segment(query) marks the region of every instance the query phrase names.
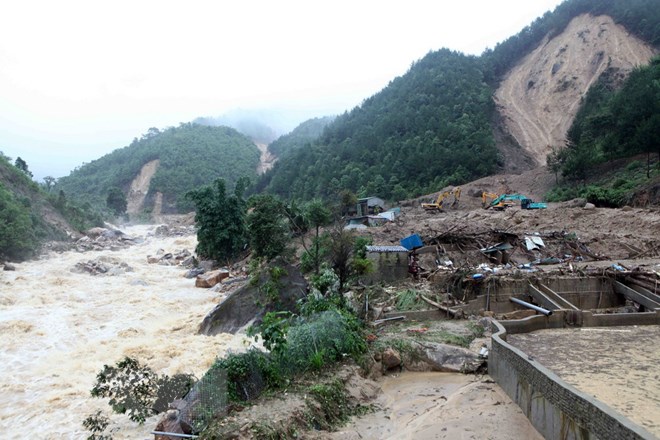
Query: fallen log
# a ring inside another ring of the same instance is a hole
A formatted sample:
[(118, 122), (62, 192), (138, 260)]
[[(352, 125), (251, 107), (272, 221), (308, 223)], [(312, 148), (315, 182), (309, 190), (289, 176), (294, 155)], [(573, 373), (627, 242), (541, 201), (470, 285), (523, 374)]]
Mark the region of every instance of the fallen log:
[(457, 313), (459, 313), (458, 311), (451, 309), (431, 300), (423, 295), (420, 294), (420, 298), (424, 301), (433, 306), (447, 313), (453, 317), (456, 317)]

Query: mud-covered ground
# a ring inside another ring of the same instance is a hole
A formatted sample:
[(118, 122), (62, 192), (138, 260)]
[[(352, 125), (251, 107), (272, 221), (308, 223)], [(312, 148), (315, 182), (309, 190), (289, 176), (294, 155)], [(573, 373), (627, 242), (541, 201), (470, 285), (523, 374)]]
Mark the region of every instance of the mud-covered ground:
[(660, 349), (656, 343), (660, 338), (660, 326), (629, 326), (621, 327), (543, 330), (525, 334), (508, 335), (507, 341), (532, 356), (534, 360), (548, 367), (563, 379), (580, 390), (597, 398), (656, 435), (660, 435), (660, 377), (655, 367), (660, 361)]

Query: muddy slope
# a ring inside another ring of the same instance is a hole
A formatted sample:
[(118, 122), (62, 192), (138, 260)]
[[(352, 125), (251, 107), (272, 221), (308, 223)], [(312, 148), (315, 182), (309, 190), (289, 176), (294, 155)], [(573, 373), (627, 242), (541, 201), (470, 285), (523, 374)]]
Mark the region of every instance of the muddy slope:
[(654, 53), (652, 48), (633, 36), (607, 16), (593, 16), (584, 14), (573, 19), (561, 34), (542, 43), (507, 74), (495, 94), (496, 104), (506, 130), (539, 165), (545, 165), (547, 155), (552, 146), (562, 147), (565, 143), (566, 134), (575, 116), (582, 98), (591, 86), (606, 69), (611, 69), (623, 77), (636, 66), (647, 64)]
[(156, 159), (145, 164), (138, 175), (133, 180), (130, 187), (127, 199), (127, 213), (131, 216), (139, 214), (144, 206), (144, 202), (149, 190), (150, 182), (159, 166), (160, 160)]

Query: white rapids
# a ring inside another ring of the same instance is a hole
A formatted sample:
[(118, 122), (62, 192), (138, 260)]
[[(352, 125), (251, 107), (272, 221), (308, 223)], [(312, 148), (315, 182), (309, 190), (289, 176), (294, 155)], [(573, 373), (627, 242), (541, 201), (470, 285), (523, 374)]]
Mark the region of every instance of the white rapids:
[[(194, 287), (194, 280), (183, 278), (183, 268), (147, 263), (147, 255), (155, 255), (160, 248), (170, 253), (185, 249), (194, 251), (196, 237), (156, 237), (151, 233), (155, 226), (132, 226), (123, 230), (128, 236), (145, 238), (143, 242), (119, 251), (105, 251), (52, 253), (39, 260), (16, 264), (16, 272), (0, 272), (0, 388), (3, 394), (0, 409), (0, 430), (6, 436), (46, 439), (83, 439), (90, 434), (82, 426), (83, 419), (99, 410), (110, 416), (112, 412), (105, 399), (91, 398), (90, 393), (96, 375), (105, 364), (112, 365), (126, 356), (134, 357), (160, 374), (192, 373), (200, 378), (217, 357), (230, 350), (244, 350), (248, 342), (244, 337), (225, 334), (212, 337), (197, 335), (197, 329), (204, 316), (221, 300), (223, 295)], [(135, 271), (113, 276), (95, 276), (70, 271), (76, 263), (93, 259), (107, 255), (127, 263)], [(140, 427), (123, 415), (112, 415), (109, 430), (115, 439), (147, 439), (158, 418), (153, 416)]]

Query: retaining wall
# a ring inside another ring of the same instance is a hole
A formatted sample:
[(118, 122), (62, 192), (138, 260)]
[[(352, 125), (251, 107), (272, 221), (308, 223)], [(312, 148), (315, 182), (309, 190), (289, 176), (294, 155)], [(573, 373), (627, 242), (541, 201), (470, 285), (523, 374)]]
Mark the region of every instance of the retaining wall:
[[(544, 284), (581, 309), (591, 309), (617, 307), (626, 303), (622, 295), (617, 294), (613, 291), (611, 279), (601, 277), (588, 277), (584, 278), (568, 277), (538, 277), (530, 281), (534, 284)], [(529, 293), (530, 279), (522, 279), (520, 280), (508, 280), (504, 282), (484, 282), (473, 287), (474, 298), (468, 305), (461, 308), (467, 312), (472, 312), (476, 313), (486, 308), (487, 297), (489, 297), (489, 310), (498, 313), (506, 313), (516, 309), (509, 300), (510, 297), (523, 297)]]
[(649, 313), (596, 315), (590, 312), (558, 311), (549, 317), (535, 316), (520, 320), (503, 322), (493, 321), (492, 348), (490, 352), (488, 365), (489, 373), (504, 390), (521, 408), (536, 429), (547, 439), (557, 440), (626, 439), (655, 439), (656, 437), (642, 427), (634, 423), (597, 399), (578, 390), (564, 381), (551, 371), (533, 360), (525, 353), (506, 342), (507, 332), (514, 333), (528, 332), (541, 329), (571, 326), (656, 325), (660, 324), (660, 315), (656, 312)]

